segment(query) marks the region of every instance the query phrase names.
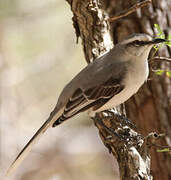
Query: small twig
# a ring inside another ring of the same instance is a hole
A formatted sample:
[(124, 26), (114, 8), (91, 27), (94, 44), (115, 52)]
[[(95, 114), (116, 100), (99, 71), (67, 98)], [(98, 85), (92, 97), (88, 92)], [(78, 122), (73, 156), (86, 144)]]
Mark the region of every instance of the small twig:
[(154, 147), (154, 145), (158, 139), (159, 139), (165, 135), (161, 134), (157, 134), (156, 132), (152, 132), (150, 133), (145, 137), (142, 139), (144, 140), (143, 145), (145, 147), (149, 147), (150, 149), (153, 145)]
[(145, 0), (145, 1), (138, 3), (137, 3), (133, 6), (130, 8), (121, 12), (117, 15), (109, 18), (109, 22), (112, 22), (124, 17), (129, 15), (130, 14), (134, 12), (139, 8), (141, 8), (145, 6), (150, 3), (151, 3), (151, 0)]
[(171, 147), (169, 146), (164, 146), (156, 144), (152, 144), (152, 146), (159, 148), (165, 149), (166, 148), (170, 150), (171, 150)]
[(150, 71), (155, 73), (159, 71), (166, 72), (170, 71), (170, 69), (152, 69), (151, 67)]
[(145, 137), (144, 140), (144, 144), (149, 146), (150, 145), (152, 147), (164, 149), (167, 149), (165, 148), (169, 149), (169, 152), (171, 150), (171, 146), (165, 146), (157, 144), (156, 141), (162, 138), (163, 137), (165, 137), (165, 134), (157, 134), (156, 132), (152, 132), (148, 134), (149, 135)]
[(163, 61), (161, 62), (165, 61), (171, 63), (171, 58), (165, 57), (161, 57), (158, 56), (154, 57), (148, 60), (151, 61)]

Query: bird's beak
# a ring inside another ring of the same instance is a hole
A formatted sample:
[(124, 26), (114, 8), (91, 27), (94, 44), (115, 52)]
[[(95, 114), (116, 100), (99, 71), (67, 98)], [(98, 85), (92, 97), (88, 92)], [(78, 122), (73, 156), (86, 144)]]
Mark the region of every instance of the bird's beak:
[(162, 43), (167, 41), (168, 40), (157, 38), (155, 39), (153, 39), (150, 44), (157, 44)]

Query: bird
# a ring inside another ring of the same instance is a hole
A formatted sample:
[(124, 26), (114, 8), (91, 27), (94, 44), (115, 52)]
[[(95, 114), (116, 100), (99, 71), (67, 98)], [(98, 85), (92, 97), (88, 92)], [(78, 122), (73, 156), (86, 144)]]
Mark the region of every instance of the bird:
[(153, 38), (147, 34), (139, 33), (135, 33), (130, 35), (122, 41), (118, 43), (109, 51), (103, 55), (99, 57), (89, 64), (76, 75), (64, 88), (61, 93), (59, 97), (56, 105), (54, 109), (50, 114), (49, 118), (45, 122), (26, 145), (18, 155), (9, 168), (6, 174), (10, 175), (21, 163), (29, 153), (34, 145), (40, 138), (48, 128), (57, 126), (76, 115), (84, 111), (88, 111), (89, 114), (92, 118), (95, 114), (95, 113), (110, 109), (119, 105), (126, 101), (137, 92), (147, 79), (149, 74), (148, 59), (149, 54), (153, 46), (159, 43), (165, 42), (166, 40), (158, 38)]

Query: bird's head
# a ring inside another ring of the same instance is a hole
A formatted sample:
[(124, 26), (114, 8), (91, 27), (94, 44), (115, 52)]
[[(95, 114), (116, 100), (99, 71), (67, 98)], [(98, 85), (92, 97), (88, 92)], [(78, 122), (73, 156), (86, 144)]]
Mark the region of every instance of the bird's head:
[(156, 44), (158, 44), (166, 41), (166, 40), (158, 38), (153, 39), (152, 37), (146, 34), (133, 34), (129, 36), (124, 40), (120, 43), (124, 48), (126, 52), (127, 53), (133, 56), (139, 56), (148, 57), (150, 51), (152, 47)]

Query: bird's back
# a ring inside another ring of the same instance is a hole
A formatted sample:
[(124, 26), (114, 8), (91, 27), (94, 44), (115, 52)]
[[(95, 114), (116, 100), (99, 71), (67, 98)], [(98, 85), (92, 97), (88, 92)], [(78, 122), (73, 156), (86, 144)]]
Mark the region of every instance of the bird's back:
[(119, 57), (120, 58), (115, 51), (118, 52), (116, 48), (114, 47), (110, 52), (98, 58), (83, 69), (66, 85), (60, 95), (57, 103), (56, 108), (65, 106), (68, 100), (73, 94), (76, 90), (80, 88), (83, 92), (89, 89), (99, 85), (104, 82), (111, 77), (115, 77), (116, 81), (118, 79), (123, 79), (125, 74), (124, 75), (124, 71), (126, 64), (124, 61), (118, 61)]

